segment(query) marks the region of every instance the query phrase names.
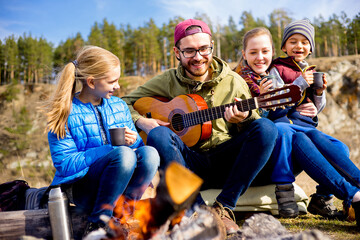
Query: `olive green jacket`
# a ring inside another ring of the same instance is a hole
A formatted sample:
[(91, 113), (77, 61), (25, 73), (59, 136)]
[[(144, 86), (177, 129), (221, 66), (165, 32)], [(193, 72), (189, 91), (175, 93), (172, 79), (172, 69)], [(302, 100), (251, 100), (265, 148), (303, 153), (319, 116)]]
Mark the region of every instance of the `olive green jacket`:
[[(159, 75), (151, 79), (128, 95), (121, 98), (129, 105), (132, 117), (135, 123), (141, 116), (132, 106), (140, 97), (160, 96), (172, 99), (179, 95), (186, 94), (191, 94), (195, 93), (204, 98), (209, 108), (226, 104), (233, 103), (235, 97), (243, 99), (247, 99), (251, 98), (251, 93), (245, 81), (236, 73), (231, 70), (227, 63), (216, 57), (213, 57), (213, 61), (210, 67), (212, 70), (212, 80), (204, 82), (196, 81), (186, 77), (184, 69), (180, 63), (177, 69), (170, 69)], [(198, 143), (195, 147), (203, 151), (210, 149), (230, 139), (232, 136), (241, 131), (252, 121), (260, 117), (256, 110), (252, 110), (247, 118), (243, 121), (237, 124), (227, 122), (223, 117), (212, 121), (212, 132), (211, 137)]]

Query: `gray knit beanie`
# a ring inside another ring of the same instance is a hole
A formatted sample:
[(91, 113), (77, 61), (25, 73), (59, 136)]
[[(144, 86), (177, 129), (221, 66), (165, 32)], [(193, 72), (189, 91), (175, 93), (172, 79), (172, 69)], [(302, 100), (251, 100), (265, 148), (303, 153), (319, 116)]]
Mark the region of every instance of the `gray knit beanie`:
[(281, 44), (281, 48), (282, 48), (288, 38), (294, 34), (298, 33), (303, 35), (309, 40), (311, 48), (310, 51), (312, 52), (314, 51), (315, 43), (314, 39), (315, 33), (314, 27), (311, 24), (309, 20), (305, 19), (304, 20), (300, 20), (294, 21), (289, 24), (285, 27), (283, 36)]

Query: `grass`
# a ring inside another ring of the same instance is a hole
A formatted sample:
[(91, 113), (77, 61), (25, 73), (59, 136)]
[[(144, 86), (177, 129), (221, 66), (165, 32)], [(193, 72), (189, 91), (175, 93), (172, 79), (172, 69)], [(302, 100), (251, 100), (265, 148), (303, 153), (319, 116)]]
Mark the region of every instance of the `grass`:
[[(316, 229), (320, 231), (331, 239), (336, 240), (360, 240), (360, 231), (357, 230), (355, 222), (351, 222), (335, 220), (329, 220), (325, 219), (320, 216), (314, 215), (309, 213), (305, 215), (301, 215), (296, 218), (292, 219), (278, 219), (281, 223), (289, 232), (293, 233), (297, 233), (308, 230), (312, 230)], [(250, 216), (246, 215), (237, 215), (238, 225), (241, 226), (243, 225), (246, 218)], [(334, 197), (334, 204), (338, 209), (342, 209), (342, 202)]]
[(357, 231), (355, 222), (350, 222), (334, 220), (327, 220), (323, 218), (308, 213), (307, 215), (300, 216), (294, 219), (279, 219), (282, 225), (287, 228), (289, 232), (295, 233), (303, 231), (308, 230), (318, 229), (325, 234), (330, 238), (336, 240), (351, 240), (360, 239), (360, 232)]

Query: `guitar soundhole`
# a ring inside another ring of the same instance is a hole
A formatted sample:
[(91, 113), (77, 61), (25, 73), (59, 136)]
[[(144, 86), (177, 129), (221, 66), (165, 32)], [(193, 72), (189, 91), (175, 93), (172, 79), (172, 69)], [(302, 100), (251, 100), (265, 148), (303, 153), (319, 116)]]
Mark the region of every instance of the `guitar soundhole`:
[(171, 124), (175, 131), (182, 131), (184, 129), (183, 118), (181, 114), (175, 114), (172, 118)]

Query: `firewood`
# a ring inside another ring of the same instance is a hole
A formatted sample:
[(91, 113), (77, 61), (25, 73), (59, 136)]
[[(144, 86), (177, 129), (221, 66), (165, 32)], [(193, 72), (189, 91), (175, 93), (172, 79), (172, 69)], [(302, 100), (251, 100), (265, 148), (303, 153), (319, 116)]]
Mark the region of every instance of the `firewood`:
[(155, 198), (151, 199), (151, 212), (152, 218), (149, 227), (156, 229), (162, 225), (168, 220), (170, 220), (177, 216), (180, 212), (190, 207), (193, 203), (199, 193), (200, 188), (203, 181), (202, 179), (183, 166), (173, 161), (166, 169), (165, 172), (160, 171), (160, 181), (157, 187), (156, 196)]
[(148, 239), (156, 232), (167, 222), (171, 223), (171, 227), (182, 220), (181, 219), (186, 209), (190, 208), (199, 192), (203, 180), (183, 166), (173, 161), (164, 171), (159, 170), (159, 180), (154, 198), (140, 200), (136, 201), (128, 199), (124, 196), (121, 196), (118, 201), (114, 210), (114, 215), (119, 221), (121, 225), (119, 228), (124, 227), (128, 229), (129, 236), (138, 234), (143, 235), (143, 239)]
[(177, 225), (170, 231), (166, 231), (158, 232), (150, 239), (152, 240), (166, 240), (189, 239), (197, 239), (218, 240), (222, 240), (226, 238), (226, 231), (222, 221), (217, 213), (209, 207), (195, 207), (196, 214), (189, 218), (183, 218), (181, 222)]

